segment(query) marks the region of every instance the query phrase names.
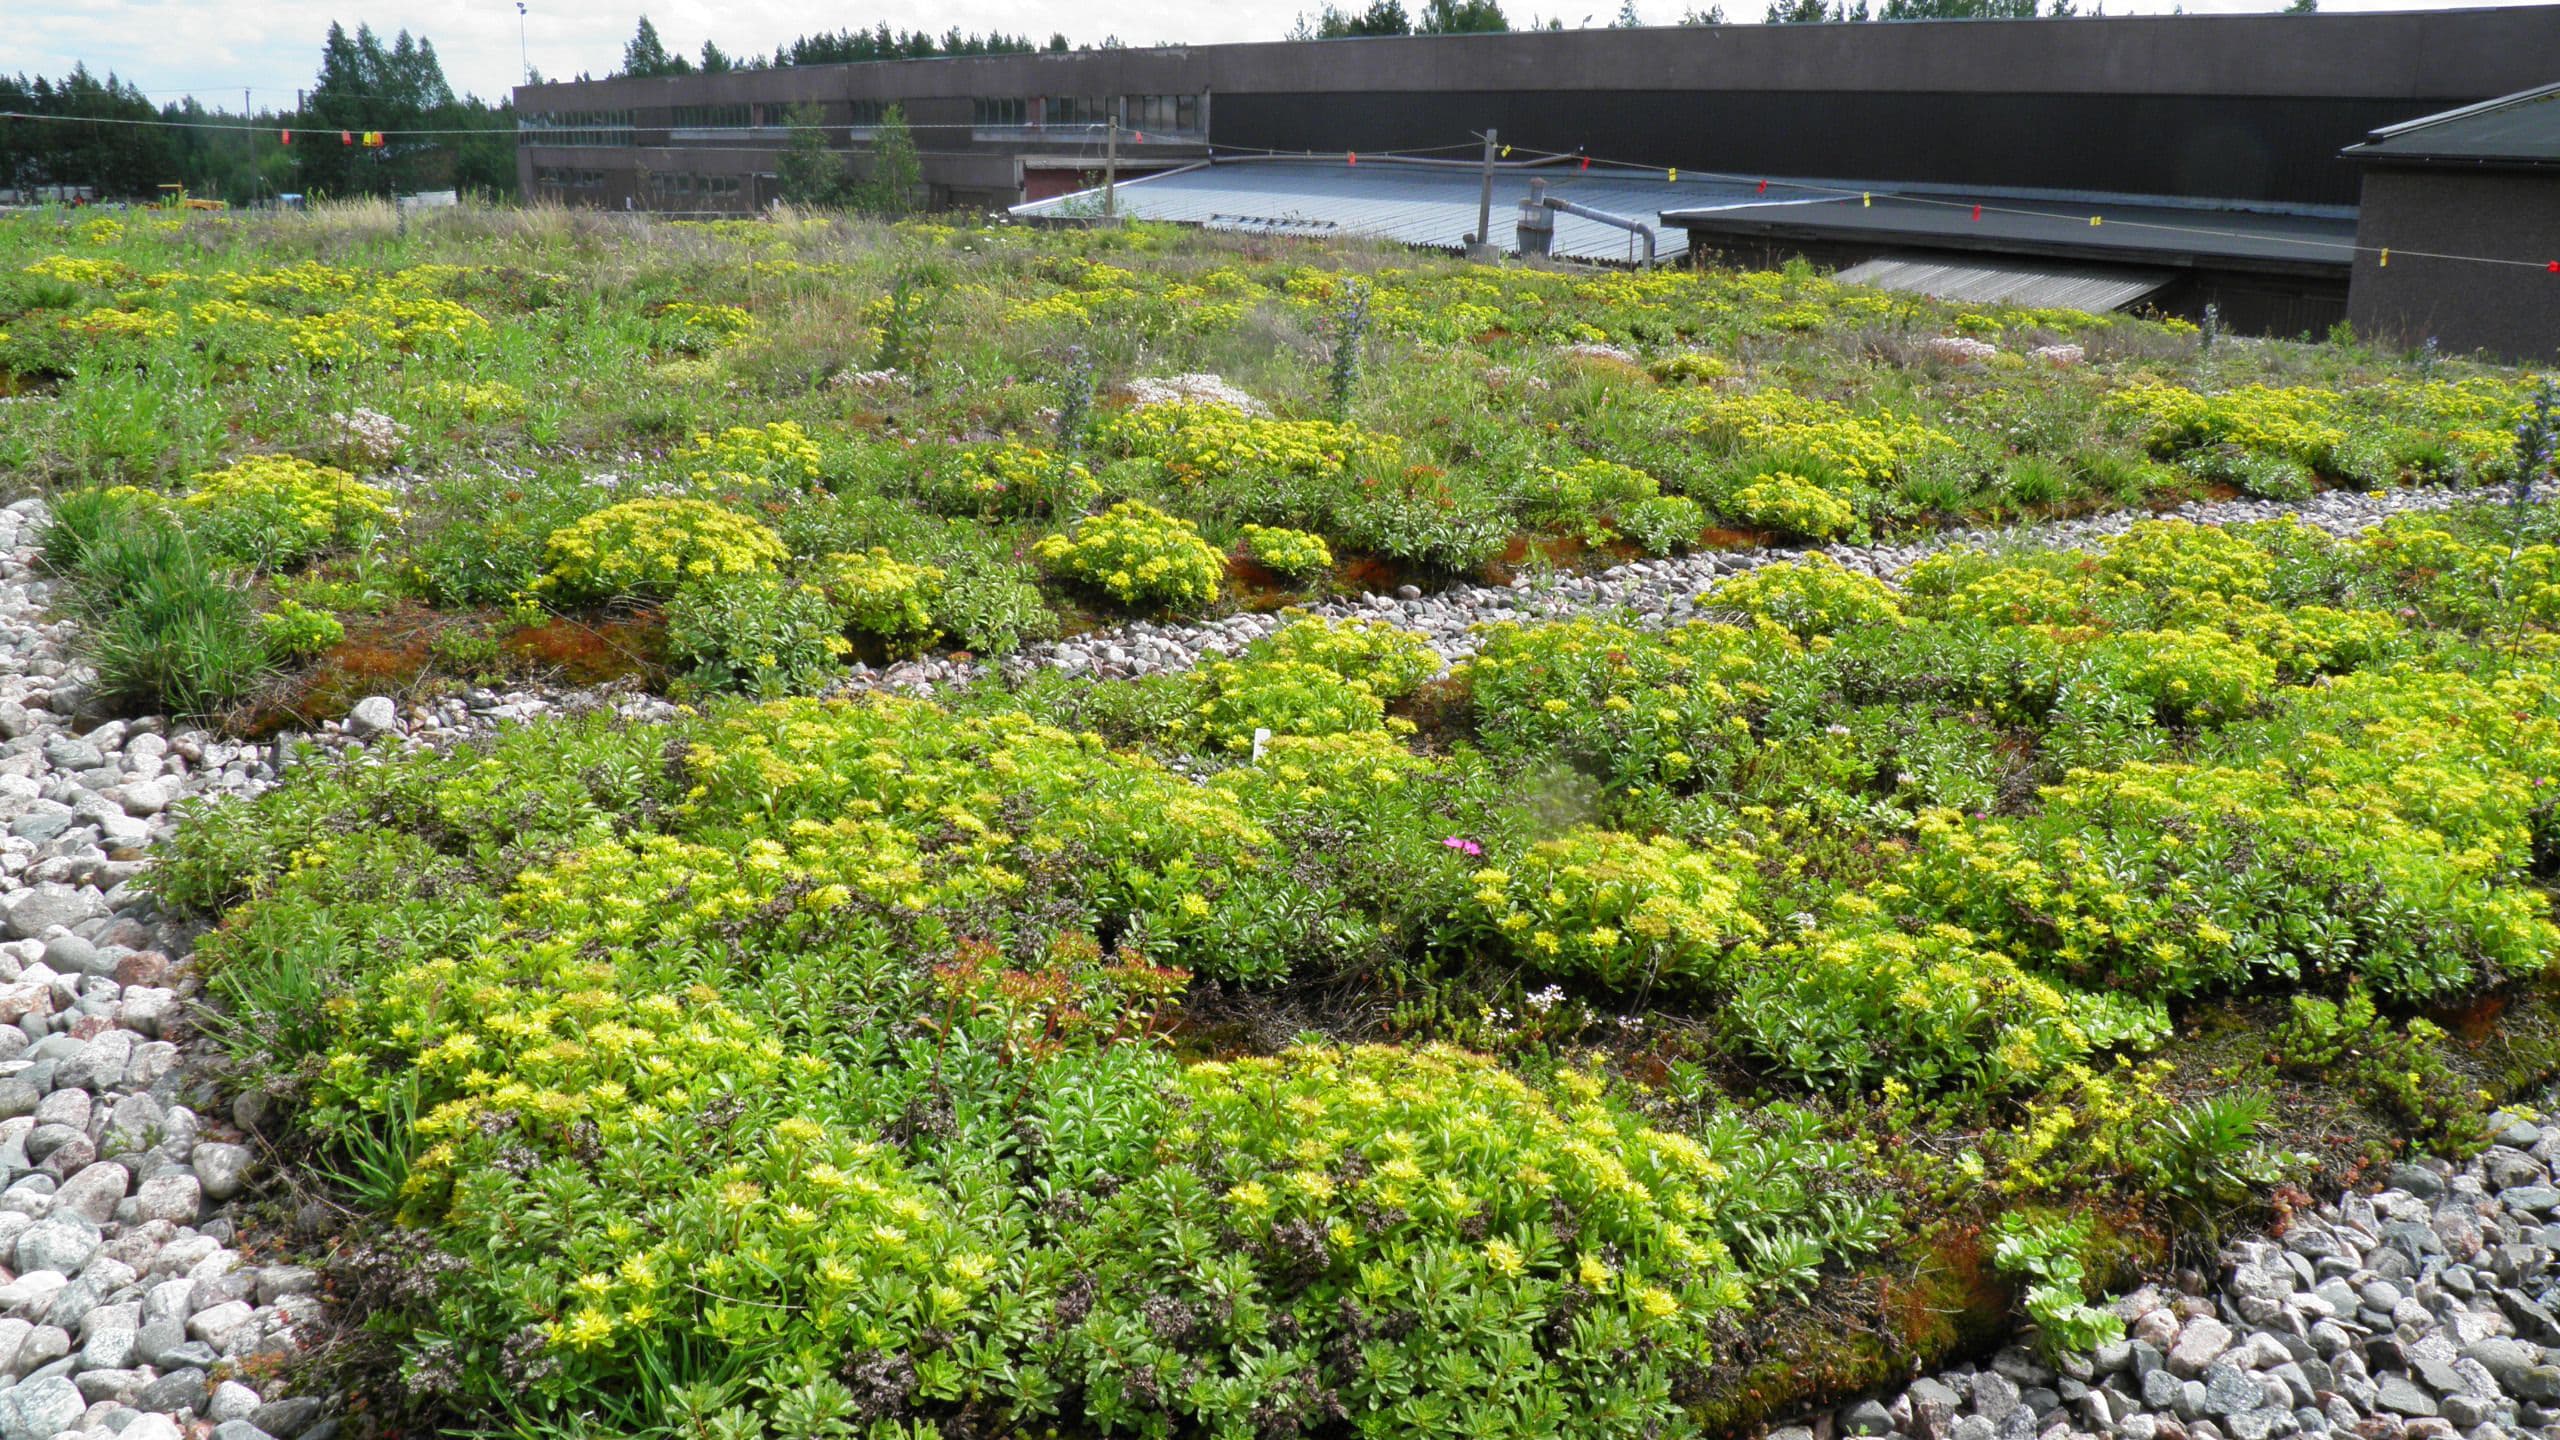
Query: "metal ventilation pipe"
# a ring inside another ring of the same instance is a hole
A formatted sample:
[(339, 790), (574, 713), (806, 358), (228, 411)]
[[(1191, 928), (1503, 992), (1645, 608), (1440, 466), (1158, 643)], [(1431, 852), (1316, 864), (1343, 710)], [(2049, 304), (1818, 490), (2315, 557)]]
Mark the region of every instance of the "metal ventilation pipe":
[[(1643, 244), (1643, 269), (1654, 268), (1657, 258), (1657, 234), (1654, 226), (1635, 219), (1587, 207), (1557, 197), (1543, 197), (1542, 203), (1547, 209), (1572, 215), (1623, 230), (1641, 237)], [(1533, 198), (1541, 198), (1535, 193), (1543, 188), (1542, 182), (1533, 182)]]
[(1546, 181), (1534, 178), (1530, 183), (1530, 194), (1520, 203), (1516, 227), (1516, 249), (1523, 258), (1543, 258), (1551, 255), (1555, 223), (1554, 214), (1548, 207), (1554, 203), (1546, 198)]

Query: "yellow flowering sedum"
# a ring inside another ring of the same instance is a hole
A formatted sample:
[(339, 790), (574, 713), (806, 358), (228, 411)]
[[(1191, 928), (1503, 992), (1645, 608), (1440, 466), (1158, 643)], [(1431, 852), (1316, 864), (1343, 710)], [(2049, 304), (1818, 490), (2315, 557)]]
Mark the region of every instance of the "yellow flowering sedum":
[(1689, 428), (1694, 433), (1742, 452), (1805, 461), (1850, 482), (1886, 483), (1913, 462), (1953, 450), (1954, 437), (1914, 419), (1889, 413), (1857, 414), (1834, 402), (1788, 391), (1771, 390), (1731, 396), (1700, 392)]
[(1892, 625), (1901, 623), (1901, 606), (1891, 590), (1877, 579), (1848, 570), (1825, 554), (1815, 553), (1800, 560), (1768, 564), (1725, 578), (1700, 597), (1701, 604), (1732, 609), (1769, 622), (1805, 641), (1856, 625)]
[(1543, 973), (1587, 975), (1610, 986), (1715, 981), (1727, 975), (1727, 948), (1760, 937), (1764, 928), (1746, 905), (1754, 858), (1740, 846), (1695, 847), (1669, 837), (1647, 838), (1581, 826), (1562, 837), (1533, 846), (1510, 868), (1479, 869), (1462, 913), (1498, 942), (1509, 944), (1530, 967)]
[(1224, 477), (1294, 475), (1320, 479), (1337, 476), (1360, 464), (1388, 459), (1396, 452), (1393, 439), (1349, 425), (1327, 420), (1286, 420), (1248, 416), (1231, 406), (1205, 402), (1178, 402), (1116, 412), (1096, 424), (1096, 442), (1108, 453), (1157, 459), (1178, 482), (1193, 483)]
[(875, 636), (891, 656), (916, 653), (932, 645), (941, 635), (934, 622), (934, 608), (947, 575), (939, 567), (902, 563), (881, 546), (859, 554), (839, 553), (826, 556), (814, 568), (814, 577), (848, 628)]
[(1826, 541), (1854, 528), (1857, 514), (1852, 503), (1799, 475), (1780, 471), (1765, 474), (1735, 490), (1729, 506), (1735, 517), (1753, 526), (1793, 536)]
[(698, 493), (756, 495), (776, 490), (803, 490), (816, 483), (821, 471), (821, 449), (797, 422), (777, 421), (758, 427), (732, 426), (716, 434), (699, 432), (671, 461)]
[(1335, 561), (1331, 550), (1320, 536), (1302, 530), (1246, 524), (1242, 530), (1245, 552), (1256, 561), (1283, 576), (1301, 577), (1320, 574), (1330, 569)]
[(349, 537), (357, 527), (383, 524), (393, 516), (390, 493), (357, 480), (349, 471), (291, 456), (251, 456), (222, 469), (196, 475), (178, 508), (188, 523), (208, 535), (223, 553), (275, 567), (294, 565)]
[(1064, 576), (1096, 588), (1124, 604), (1198, 609), (1216, 602), (1224, 558), (1200, 536), (1196, 526), (1139, 501), (1123, 501), (1102, 514), (1081, 519), (1063, 533), (1043, 537), (1033, 549), (1038, 559)]
[(554, 531), (545, 545), (546, 572), (536, 586), (543, 595), (567, 601), (592, 601), (627, 596), (665, 598), (689, 581), (772, 570), (788, 557), (787, 547), (762, 523), (702, 500), (650, 498), (616, 504)]

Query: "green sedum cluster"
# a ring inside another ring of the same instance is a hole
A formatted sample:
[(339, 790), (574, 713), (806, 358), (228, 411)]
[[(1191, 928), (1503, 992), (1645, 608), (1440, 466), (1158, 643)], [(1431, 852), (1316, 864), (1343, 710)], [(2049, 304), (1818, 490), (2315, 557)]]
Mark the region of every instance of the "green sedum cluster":
[(1102, 513), (1076, 522), (1063, 532), (1043, 538), (1035, 548), (1037, 558), (1066, 577), (1093, 588), (1124, 605), (1151, 608), (1201, 608), (1216, 600), (1225, 563), (1216, 549), (1200, 538), (1197, 527), (1138, 501), (1123, 501)]
[(788, 551), (770, 529), (754, 519), (702, 500), (647, 498), (611, 505), (551, 533), (545, 545), (546, 569), (535, 590), (568, 601), (626, 598), (669, 598), (686, 585), (718, 577), (750, 575), (775, 569)]

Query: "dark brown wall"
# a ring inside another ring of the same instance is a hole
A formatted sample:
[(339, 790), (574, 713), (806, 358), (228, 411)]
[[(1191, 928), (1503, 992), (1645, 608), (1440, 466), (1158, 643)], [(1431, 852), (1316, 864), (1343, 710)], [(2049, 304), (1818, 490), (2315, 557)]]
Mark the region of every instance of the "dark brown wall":
[(518, 87), (519, 109), (599, 108), (762, 98), (817, 99), (853, 93), (888, 96), (1177, 92), (1332, 94), (1352, 92), (1663, 90), (2358, 96), (2413, 102), (2494, 96), (2549, 82), (2552, 57), (2560, 54), (2560, 10), (2537, 7), (2383, 14), (2119, 17), (2071, 21), (1957, 21), (1804, 26), (1739, 26), (1338, 40), (928, 60)]
[(1490, 126), (1515, 145), (1711, 173), (1949, 184), (2352, 206), (2359, 177), (2337, 152), (2380, 126), (2412, 118), (2411, 102), (2358, 96), (2213, 96), (1883, 90), (1837, 93), (1780, 90), (1439, 93), (1330, 95), (1220, 94), (1215, 137), (1221, 145), (1329, 151), (1433, 146)]
[[(2359, 334), (2413, 345), (2433, 336), (2450, 353), (2482, 351), (2507, 360), (2546, 363), (2560, 357), (2560, 278), (2543, 267), (2560, 257), (2560, 170), (2508, 171), (2372, 167), (2364, 176), (2356, 255), (2350, 279), (2349, 317)], [(2504, 258), (2521, 264), (2493, 264), (2430, 258), (2417, 252)], [(2383, 246), (2393, 250), (2387, 267), (2376, 252)]]
[[(2545, 83), (2560, 48), (2560, 7), (2378, 14), (1737, 26), (1341, 40), (877, 63), (519, 87), (518, 110), (660, 109), (677, 104), (835, 102), (857, 97), (901, 100), (918, 122), (966, 121), (968, 97), (1209, 93), (1212, 137), (1222, 145), (1331, 151), (1449, 145), (1490, 124), (1515, 143), (1701, 170), (2342, 204), (2353, 202), (2357, 177), (2336, 152), (2379, 125)], [(917, 131), (931, 178), (936, 155), (988, 148), (963, 129)]]

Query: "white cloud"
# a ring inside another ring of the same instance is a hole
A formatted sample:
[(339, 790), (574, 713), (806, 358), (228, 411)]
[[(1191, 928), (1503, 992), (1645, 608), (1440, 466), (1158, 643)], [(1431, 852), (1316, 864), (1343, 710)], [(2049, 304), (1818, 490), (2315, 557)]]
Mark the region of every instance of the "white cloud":
[[(362, 0), (354, 10), (330, 0), (10, 0), (0, 70), (58, 76), (78, 61), (127, 79), (164, 101), (191, 92), (208, 104), (237, 108), (241, 87), (252, 87), (260, 107), (291, 104), (295, 90), (312, 83), (328, 23), (368, 23), (386, 37), (403, 28), (433, 41), (455, 88), (493, 98), (504, 94), (521, 73), (515, 0)], [(644, 9), (670, 46), (692, 55), (709, 38), (733, 55), (764, 54), (801, 33), (883, 21), (898, 29), (1004, 31), (1042, 39), (1058, 29), (1080, 44), (1115, 35), (1132, 44), (1174, 41), (1198, 44), (1281, 39), (1300, 11), (1317, 9), (1323, 0), (1252, 0), (1206, 8), (1153, 0), (1094, 0), (1033, 6), (996, 0), (880, 0), (866, 8), (832, 8), (823, 14), (779, 0), (660, 0), (626, 9), (583, 5), (574, 0), (530, 0), (522, 35), (533, 66), (548, 77), (609, 73)], [(2483, 0), (2324, 0), (2324, 11), (2454, 8)], [(2235, 13), (2281, 9), (2284, 0), (2184, 0), (2188, 13)], [(1688, 7), (1686, 0), (1638, 0), (1638, 12), (1651, 21), (1670, 24)], [(1577, 0), (1505, 0), (1519, 22), (1533, 12), (1572, 12)], [(2109, 13), (2166, 12), (2176, 0), (2105, 0)], [(1731, 19), (1756, 20), (1766, 0), (1723, 0)], [(1600, 23), (1616, 13), (1614, 2), (1578, 0)], [(2492, 3), (2549, 3), (2545, 0), (2488, 0)]]

